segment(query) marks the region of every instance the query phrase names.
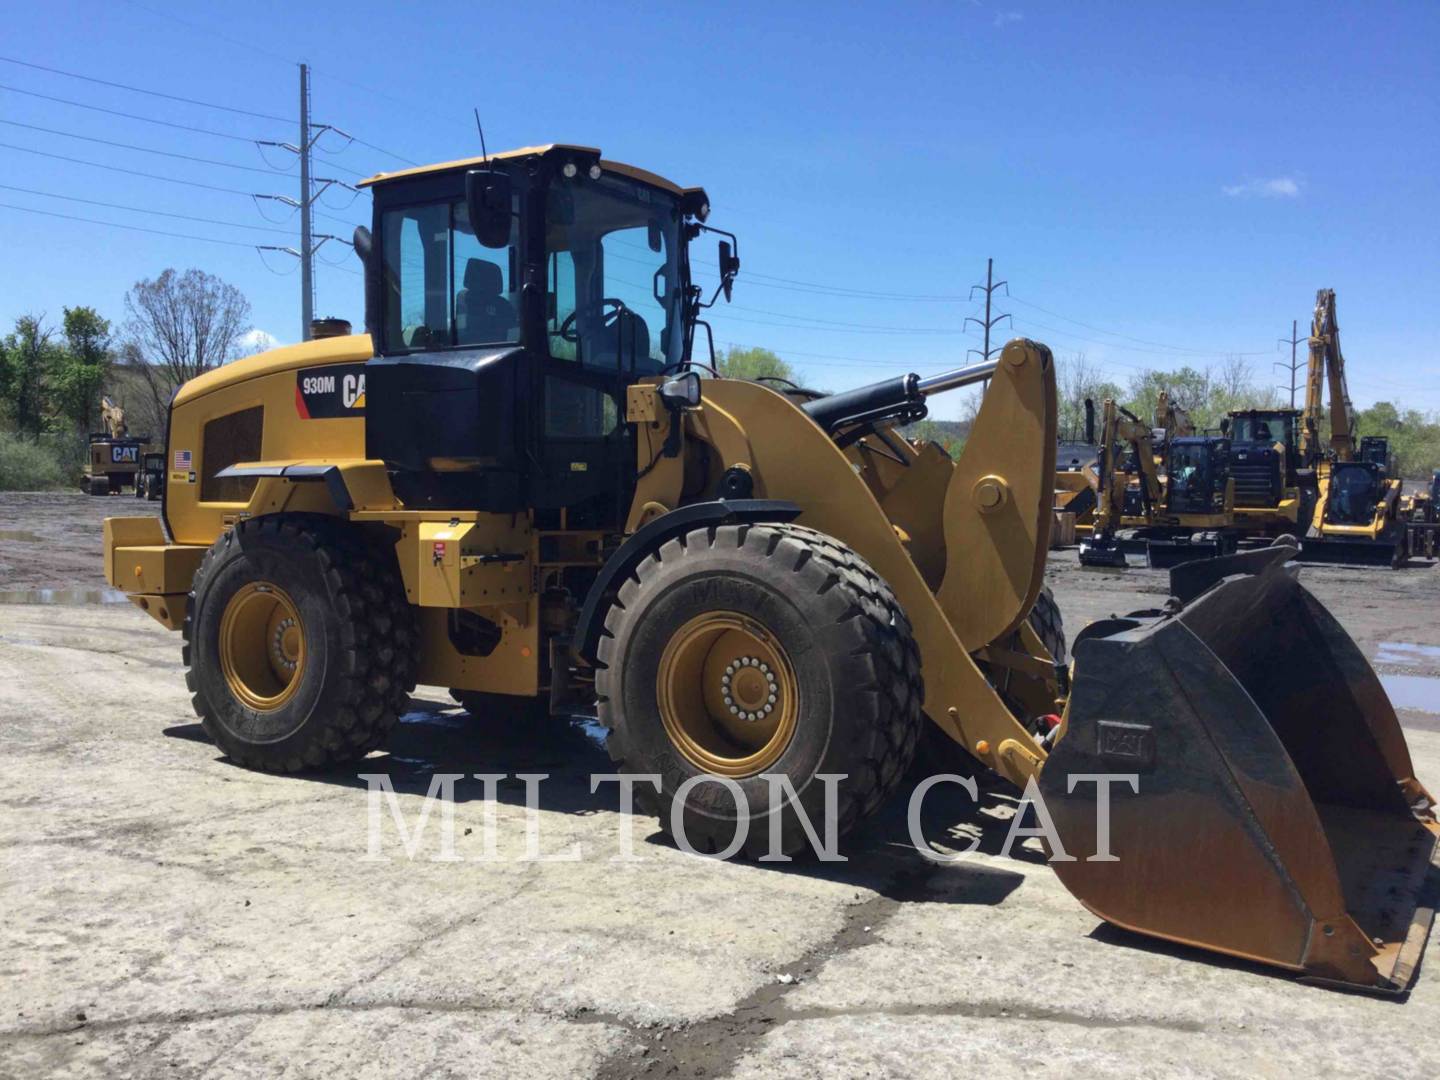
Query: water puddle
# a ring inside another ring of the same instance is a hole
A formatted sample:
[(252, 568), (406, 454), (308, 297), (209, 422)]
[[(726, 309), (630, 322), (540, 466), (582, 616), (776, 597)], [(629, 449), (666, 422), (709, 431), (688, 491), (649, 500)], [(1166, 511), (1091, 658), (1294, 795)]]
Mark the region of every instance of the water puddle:
[(1431, 660), (1440, 661), (1440, 647), (1399, 642), (1380, 642), (1375, 660), (1379, 663), (1401, 666), (1415, 663), (1422, 660)]
[(49, 589), (44, 588), (29, 590), (0, 590), (0, 604), (61, 605), (119, 604), (128, 602), (126, 593), (112, 588), (96, 588), (92, 589), (62, 588)]
[(593, 715), (581, 714), (574, 714), (568, 718), (572, 727), (578, 730), (595, 746), (604, 749), (609, 730), (602, 725)]
[(41, 542), (42, 538), (38, 535), (24, 530), (14, 530), (0, 529), (0, 541), (37, 542)]
[(1389, 675), (1381, 674), (1379, 678), (1393, 706), (1398, 709), (1405, 709), (1430, 713), (1440, 713), (1440, 678), (1414, 675)]

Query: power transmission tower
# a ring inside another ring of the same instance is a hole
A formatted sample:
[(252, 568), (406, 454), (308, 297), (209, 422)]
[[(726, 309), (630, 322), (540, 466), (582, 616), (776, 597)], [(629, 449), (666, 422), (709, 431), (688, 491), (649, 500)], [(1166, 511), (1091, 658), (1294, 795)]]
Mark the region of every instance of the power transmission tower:
[(309, 68), (302, 62), (300, 69), (299, 143), (293, 144), (263, 140), (257, 141), (257, 145), (274, 147), (295, 154), (299, 162), (300, 195), (296, 201), (282, 196), (255, 196), (281, 202), (300, 211), (300, 240), (298, 250), (289, 247), (263, 246), (259, 250), (273, 250), (293, 255), (299, 260), (301, 284), (302, 340), (310, 340), (314, 305), (313, 268), (315, 252), (329, 239), (348, 244), (347, 240), (327, 234), (315, 237), (312, 226), (312, 212), (314, 204), (326, 190), (333, 186), (340, 186), (355, 191), (353, 186), (337, 179), (312, 176), (312, 151), (319, 138), (329, 131), (353, 140), (347, 133), (330, 124), (312, 124), (310, 118)]
[[(997, 282), (993, 281), (993, 257), (987, 260), (987, 278), (985, 284), (972, 286), (969, 297), (973, 299), (976, 290), (984, 291), (985, 298), (985, 315), (984, 320), (974, 317), (967, 317), (962, 327), (973, 321), (983, 328), (984, 340), (983, 350), (969, 349), (966, 354), (975, 353), (981, 354), (982, 362), (988, 361), (994, 351), (999, 351), (999, 346), (992, 349), (990, 345), (990, 330), (1003, 319), (1011, 319), (1010, 314), (998, 313), (992, 317), (992, 295), (995, 290), (1003, 287), (1008, 297), (1008, 282), (1004, 280)], [(983, 386), (988, 388), (989, 379), (985, 379)]]
[[(1289, 389), (1290, 393), (1290, 408), (1294, 408), (1297, 388), (1296, 377), (1300, 363), (1297, 359), (1297, 347), (1300, 342), (1308, 342), (1308, 337), (1302, 338), (1298, 336), (1298, 320), (1292, 320), (1292, 332), (1291, 337), (1278, 339), (1279, 344), (1291, 344), (1291, 359), (1289, 363), (1279, 362), (1274, 362), (1274, 366), (1288, 369), (1290, 373)], [(1286, 387), (1282, 383), (1281, 390)]]

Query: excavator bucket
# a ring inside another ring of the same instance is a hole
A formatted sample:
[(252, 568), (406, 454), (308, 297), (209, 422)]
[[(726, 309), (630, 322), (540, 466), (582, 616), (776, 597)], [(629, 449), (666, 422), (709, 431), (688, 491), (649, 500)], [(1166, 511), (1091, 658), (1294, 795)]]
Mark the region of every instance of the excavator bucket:
[[(1069, 715), (1040, 776), (1040, 790), (1069, 860), (1051, 862), (1066, 886), (1097, 916), (1129, 930), (1294, 970), (1310, 978), (1378, 992), (1404, 993), (1410, 986), (1430, 928), (1439, 877), (1434, 801), (1416, 779), (1394, 709), (1362, 653), (1327, 610), (1300, 584), (1292, 546), (1185, 564), (1172, 572), (1172, 609), (1094, 624), (1076, 640)], [(1105, 801), (1095, 775), (1108, 773), (1108, 843), (1104, 831)]]

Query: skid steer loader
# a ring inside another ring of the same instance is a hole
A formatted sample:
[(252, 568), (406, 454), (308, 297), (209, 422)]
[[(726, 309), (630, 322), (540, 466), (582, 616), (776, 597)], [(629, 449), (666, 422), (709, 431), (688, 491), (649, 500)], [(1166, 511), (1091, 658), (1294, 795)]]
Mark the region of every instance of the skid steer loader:
[[(287, 773), (354, 760), (382, 744), (416, 682), (452, 688), (482, 717), (592, 700), (620, 769), (661, 778), (647, 806), (700, 850), (725, 850), (741, 825), (755, 844), (774, 831), (792, 853), (828, 802), (820, 774), (839, 774), (832, 804), (843, 832), (899, 786), (928, 722), (1001, 777), (1039, 791), (1055, 820), (1055, 871), (1097, 916), (1131, 929), (1358, 987), (1402, 992), (1409, 984), (1431, 919), (1425, 888), (1437, 840), (1432, 800), (1416, 778), (1393, 709), (1356, 646), (1297, 580), (1288, 547), (1176, 568), (1176, 604), (1085, 630), (1068, 665), (1053, 606), (1042, 591), (1056, 445), (1055, 372), (1046, 347), (1016, 339), (994, 361), (927, 378), (911, 374), (825, 397), (732, 378), (701, 378), (694, 350), (706, 307), (730, 291), (740, 265), (735, 237), (721, 233), (717, 290), (707, 299), (691, 275), (690, 246), (712, 230), (706, 195), (582, 147), (557, 144), (373, 177), (374, 227), (355, 234), (365, 269), (367, 333), (280, 348), (203, 375), (179, 389), (169, 415), (162, 517), (106, 521), (106, 578), (182, 638), (188, 685), (206, 732), (238, 764)], [(991, 380), (961, 459), (897, 435), (937, 393)], [(1113, 826), (1107, 861), (1096, 815), (1105, 801)], [(767, 776), (789, 781), (774, 804)]]

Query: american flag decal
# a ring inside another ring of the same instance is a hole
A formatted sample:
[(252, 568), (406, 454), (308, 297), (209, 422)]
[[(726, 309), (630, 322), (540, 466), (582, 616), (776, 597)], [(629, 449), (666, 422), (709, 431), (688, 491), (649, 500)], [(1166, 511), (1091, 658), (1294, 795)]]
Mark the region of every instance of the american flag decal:
[(174, 454), (174, 469), (187, 471), (192, 468), (192, 452), (188, 450), (177, 450)]

